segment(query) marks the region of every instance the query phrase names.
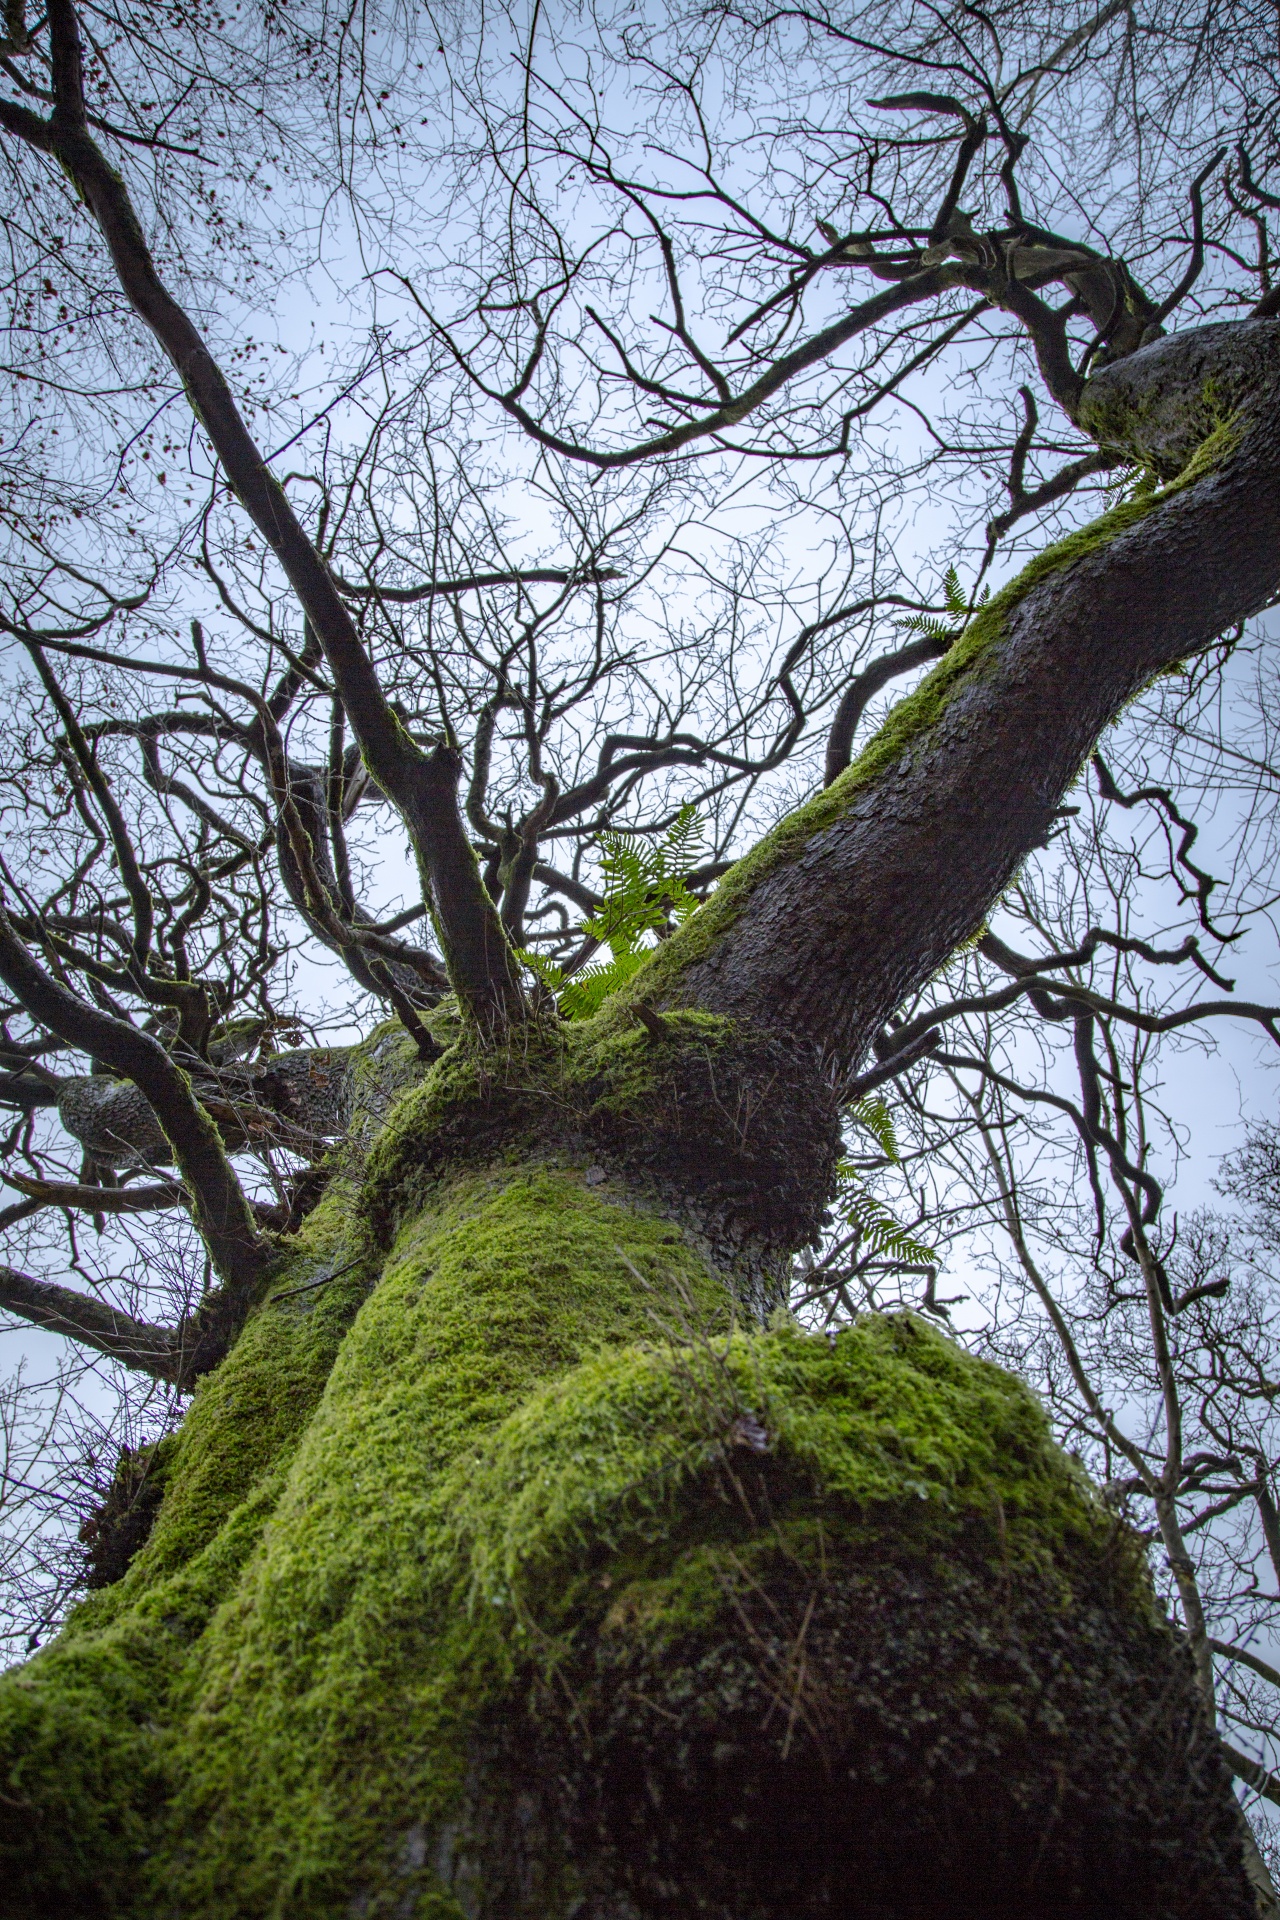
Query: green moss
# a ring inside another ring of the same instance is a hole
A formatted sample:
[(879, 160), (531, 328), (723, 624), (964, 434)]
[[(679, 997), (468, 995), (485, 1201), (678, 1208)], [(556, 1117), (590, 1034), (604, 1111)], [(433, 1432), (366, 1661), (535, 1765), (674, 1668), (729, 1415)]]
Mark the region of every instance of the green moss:
[(616, 1020), (600, 1015), (574, 1025), (567, 1030), (564, 1072), (566, 1090), (572, 1098), (586, 1091), (592, 1108), (628, 1125), (646, 1125), (660, 1096), (665, 1072), (677, 1054), (693, 1050), (708, 1058), (723, 1057), (734, 1048), (739, 1036), (732, 1021), (694, 1009), (678, 1009), (663, 1017), (666, 1038), (657, 1041), (646, 1029), (632, 1021), (621, 1027)]
[[(788, 1328), (603, 1354), (547, 1386), (506, 1420), (448, 1493), (455, 1584), (443, 1654), (474, 1704), (463, 1805), (446, 1816), (442, 1857), (484, 1893), (483, 1912), (536, 1917), (579, 1910), (764, 1915), (840, 1911), (860, 1859), (887, 1855), (889, 1899), (868, 1898), (868, 1913), (937, 1915), (998, 1909), (957, 1890), (976, 1853), (1002, 1894), (1041, 1856), (1072, 1886), (1081, 1859), (1147, 1861), (1169, 1842), (1158, 1815), (1136, 1846), (1113, 1848), (1104, 1807), (1112, 1793), (1136, 1807), (1194, 1741), (1206, 1745), (1189, 1684), (1178, 1695), (1169, 1632), (1158, 1616), (1138, 1543), (1118, 1529), (1049, 1438), (1041, 1411), (1023, 1387), (909, 1316), (867, 1319), (832, 1343)], [(1172, 1789), (1196, 1853), (1203, 1807), (1229, 1834), (1233, 1811), (1193, 1770)], [(915, 1901), (903, 1888), (909, 1861), (944, 1844), (950, 1868), (940, 1899)], [(1217, 1911), (1202, 1892), (1153, 1898), (1149, 1884), (1132, 1905), (1118, 1889), (1115, 1913)], [(1001, 1845), (1025, 1818), (1021, 1863), (1005, 1869)], [(1049, 1891), (1019, 1912), (1080, 1911)]]
[(369, 1158), (360, 1200), (361, 1215), (384, 1245), (401, 1220), (421, 1208), (432, 1183), (455, 1157), (470, 1158), (540, 1129), (554, 1134), (561, 1079), (561, 1041), (554, 1028), (530, 1022), (503, 1045), (487, 1047), (469, 1035), (458, 1040), (434, 1066), (423, 1083), (402, 1094), (390, 1110)]
[[(516, 1618), (541, 1617), (544, 1628), (566, 1613), (565, 1568), (656, 1545), (664, 1557), (682, 1534), (696, 1570), (708, 1549), (705, 1515), (691, 1532), (680, 1512), (683, 1495), (701, 1483), (718, 1494), (737, 1461), (745, 1467), (759, 1446), (774, 1483), (789, 1486), (791, 1515), (810, 1509), (865, 1518), (877, 1508), (904, 1508), (923, 1528), (953, 1531), (975, 1516), (988, 1524), (999, 1499), (1012, 1552), (1037, 1557), (1056, 1550), (1065, 1534), (1111, 1529), (1078, 1471), (1050, 1443), (1041, 1408), (1013, 1377), (968, 1355), (911, 1315), (868, 1318), (831, 1341), (779, 1325), (766, 1334), (735, 1333), (726, 1341), (686, 1336), (598, 1356), (537, 1393), (507, 1420), (451, 1499), (454, 1533), (469, 1567), (469, 1606), (506, 1609)], [(712, 1532), (734, 1539), (758, 1529), (733, 1511)], [(679, 1578), (667, 1590), (678, 1606)]]
[(808, 1052), (789, 1041), (692, 1010), (674, 1010), (655, 1026), (604, 1012), (568, 1026), (530, 1024), (498, 1048), (461, 1041), (393, 1109), (369, 1159), (358, 1211), (375, 1245), (386, 1247), (403, 1221), (433, 1204), (440, 1182), (453, 1168), (485, 1158), (559, 1154), (587, 1162), (603, 1157), (633, 1191), (641, 1188), (704, 1234), (724, 1272), (734, 1271), (753, 1312), (763, 1314), (778, 1292), (777, 1262), (819, 1235), (826, 1202), (833, 1190), (840, 1132), (833, 1093)]
[[(692, 1060), (714, 1076), (750, 1057), (750, 1037), (703, 1015), (675, 1013), (660, 1037), (606, 1019), (532, 1036), (517, 1058), (457, 1049), (401, 1098), (368, 1162), (368, 1186), (392, 1243), (378, 1255), (355, 1207), (362, 1151), (347, 1160), (228, 1359), (201, 1387), (166, 1462), (167, 1494), (153, 1533), (124, 1579), (80, 1608), (58, 1643), (0, 1683), (0, 1742), (9, 1774), (0, 1799), (0, 1913), (58, 1912), (197, 1920), (416, 1915), (456, 1920), (467, 1874), (489, 1875), (487, 1793), (503, 1796), (552, 1737), (547, 1777), (575, 1779), (576, 1699), (596, 1717), (648, 1688), (649, 1734), (625, 1733), (646, 1766), (666, 1760), (652, 1733), (678, 1721), (687, 1746), (760, 1712), (750, 1661), (770, 1606), (782, 1616), (829, 1587), (832, 1646), (858, 1643), (857, 1608), (880, 1609), (891, 1641), (912, 1592), (943, 1596), (968, 1662), (943, 1703), (994, 1750), (1043, 1678), (1034, 1648), (1018, 1655), (1033, 1681), (994, 1687), (975, 1677), (1018, 1581), (1025, 1639), (1046, 1606), (1066, 1641), (1084, 1566), (1126, 1635), (1160, 1636), (1140, 1558), (1049, 1440), (1039, 1408), (1022, 1387), (909, 1317), (867, 1320), (830, 1342), (781, 1323), (767, 1333), (734, 1331), (733, 1295), (678, 1226), (585, 1174), (555, 1129), (658, 1130)], [(575, 1867), (556, 1865), (539, 1916), (572, 1908)], [(938, 1643), (921, 1614), (904, 1686), (918, 1686)], [(501, 1149), (485, 1168), (474, 1166), (477, 1124), (495, 1118)], [(526, 1914), (495, 1879), (486, 1911)], [(974, 1600), (976, 1628), (957, 1626), (963, 1592)], [(533, 1165), (524, 1149), (541, 1127), (552, 1133)], [(469, 1169), (439, 1147), (469, 1139)]]
[(668, 1224), (599, 1198), (572, 1172), (547, 1168), (534, 1173), (474, 1175), (452, 1185), (442, 1208), (405, 1229), (343, 1348), (262, 1543), (234, 1596), (204, 1636), (199, 1690), (181, 1736), (181, 1831), (202, 1836), (181, 1896), (183, 1913), (266, 1911), (270, 1888), (294, 1887), (299, 1911), (323, 1913), (398, 1825), (445, 1806), (465, 1770), (465, 1727), (483, 1686), (484, 1650), (473, 1645), (459, 1672), (457, 1645), (473, 1637), (464, 1613), (448, 1610), (453, 1582), (452, 1511), (493, 1429), (543, 1381), (610, 1343), (644, 1335), (658, 1311), (727, 1318), (727, 1296)]
[(150, 1536), (121, 1579), (76, 1606), (58, 1639), (23, 1668), (0, 1678), (0, 1751), (7, 1765), (7, 1783), (0, 1797), (0, 1913), (133, 1913), (140, 1864), (154, 1849), (156, 1824), (167, 1787), (172, 1730), (210, 1618), (236, 1586), (280, 1495), (289, 1461), (319, 1402), (330, 1368), (368, 1286), (368, 1270), (354, 1269), (325, 1286), (292, 1296), (286, 1290), (342, 1266), (351, 1194), (331, 1189), (279, 1265), (260, 1304), (226, 1362), (200, 1382), (182, 1427), (163, 1441), (164, 1498)]
[[(794, 1582), (853, 1582), (871, 1600), (906, 1579), (932, 1594), (963, 1577), (999, 1614), (1011, 1580), (1069, 1619), (1078, 1563), (1115, 1566), (1109, 1603), (1144, 1633), (1157, 1631), (1140, 1561), (1048, 1438), (1040, 1409), (1020, 1385), (907, 1316), (866, 1320), (831, 1342), (782, 1323), (766, 1334), (733, 1331), (730, 1295), (669, 1222), (618, 1201), (570, 1166), (502, 1165), (437, 1179), (431, 1208), (403, 1224), (372, 1292), (359, 1274), (261, 1307), (225, 1368), (202, 1388), (173, 1464), (163, 1523), (120, 1587), (83, 1610), (61, 1643), (0, 1686), (0, 1735), (11, 1763), (0, 1833), (13, 1913), (40, 1910), (215, 1920), (413, 1914), (456, 1920), (466, 1874), (487, 1874), (482, 1781), (502, 1794), (534, 1751), (528, 1744), (490, 1769), (494, 1740), (567, 1739), (551, 1772), (573, 1778), (574, 1700), (623, 1702), (669, 1666), (678, 1690), (654, 1696), (658, 1764), (668, 1721), (734, 1726), (749, 1701), (754, 1608), (791, 1608)], [(600, 1031), (575, 1042), (564, 1083), (646, 1106), (650, 1071), (628, 1036)], [(984, 1699), (968, 1664), (962, 1705), (989, 1745), (1018, 1713)], [(537, 1909), (549, 1916), (576, 1899), (569, 1865)], [(316, 1230), (326, 1260), (338, 1251), (336, 1218)], [(490, 1912), (517, 1911), (500, 1888), (483, 1892)], [(698, 1029), (713, 1051), (722, 1028)]]
[(935, 725), (960, 686), (982, 670), (1015, 608), (1040, 582), (1108, 544), (1228, 457), (1240, 440), (1236, 423), (1217, 419), (1185, 468), (1169, 483), (1118, 503), (1098, 518), (1042, 551), (976, 613), (947, 653), (913, 691), (898, 701), (856, 760), (828, 787), (790, 814), (727, 873), (707, 902), (653, 953), (652, 959), (606, 1004), (605, 1014), (624, 1021), (635, 1003), (679, 993), (679, 975), (709, 953), (741, 913), (754, 889), (777, 869), (794, 861), (808, 842), (842, 817), (853, 801), (901, 759), (914, 742)]
[(668, 1019), (665, 1038), (658, 1040), (631, 1022), (620, 1031), (614, 1019), (598, 1016), (564, 1026), (530, 1023), (500, 1046), (483, 1046), (469, 1038), (460, 1039), (419, 1084), (401, 1095), (391, 1110), (368, 1160), (360, 1201), (361, 1214), (381, 1241), (394, 1232), (399, 1221), (423, 1207), (443, 1172), (459, 1160), (520, 1145), (551, 1144), (585, 1134), (600, 1123), (639, 1130), (652, 1124), (674, 1073), (688, 1057), (722, 1054), (732, 1043), (735, 1030), (724, 1019), (695, 1012), (681, 1012)]
[[(385, 1118), (389, 1106), (400, 1091), (419, 1082), (427, 1071), (415, 1042), (395, 1018), (382, 1023), (351, 1051), (350, 1066), (353, 1090), (353, 1121), (343, 1148), (347, 1164), (366, 1149)], [(465, 1026), (453, 995), (448, 997), (424, 1014), (424, 1025), (438, 1045), (448, 1048), (457, 1042)]]
[[(1080, 405), (1080, 424), (1100, 446), (1122, 451), (1153, 471), (1153, 478), (1172, 478), (1182, 485), (1206, 470), (1205, 456), (1222, 458), (1221, 434), (1229, 435), (1233, 446), (1238, 439), (1238, 408), (1248, 397), (1247, 387), (1242, 388), (1239, 368), (1235, 379), (1226, 382), (1210, 374), (1195, 391), (1176, 383), (1132, 389), (1124, 379), (1092, 381), (1085, 386)], [(1166, 451), (1173, 447), (1195, 450), (1179, 473), (1173, 467), (1179, 456)], [(1165, 467), (1157, 476), (1153, 464)]]
[[(335, 1152), (329, 1184), (299, 1233), (287, 1242), (261, 1289), (261, 1297), (230, 1357), (212, 1374), (200, 1381), (181, 1429), (163, 1442), (165, 1496), (155, 1527), (123, 1579), (72, 1613), (68, 1634), (99, 1629), (176, 1570), (189, 1565), (247, 1501), (254, 1512), (262, 1508), (258, 1484), (277, 1475), (314, 1410), (333, 1359), (378, 1264), (359, 1228), (354, 1206), (370, 1135), (400, 1088), (421, 1078), (424, 1069), (411, 1040), (395, 1020), (382, 1024), (351, 1052), (353, 1123), (346, 1142)], [(327, 1271), (338, 1276), (331, 1284), (313, 1286)]]
[(5, 1773), (0, 1805), (0, 1915), (26, 1920), (33, 1914), (134, 1915), (149, 1920), (157, 1908), (139, 1891), (148, 1863), (154, 1860), (172, 1784), (171, 1753), (175, 1726), (202, 1656), (201, 1638), (218, 1606), (231, 1594), (258, 1544), (284, 1483), (278, 1471), (262, 1475), (244, 1500), (231, 1508), (212, 1537), (185, 1562), (162, 1573), (141, 1554), (126, 1579), (81, 1604), (57, 1640), (23, 1667), (0, 1677), (0, 1749)]
[[(910, 1319), (868, 1322), (833, 1343), (788, 1331), (724, 1336), (713, 1325), (724, 1296), (690, 1265), (668, 1228), (602, 1203), (562, 1172), (462, 1183), (440, 1214), (404, 1233), (335, 1370), (259, 1552), (206, 1638), (198, 1697), (181, 1735), (180, 1838), (163, 1871), (183, 1915), (282, 1912), (410, 1911), (394, 1902), (441, 1892), (429, 1866), (465, 1795), (478, 1728), (553, 1676), (587, 1631), (640, 1636), (649, 1645), (694, 1631), (726, 1631), (725, 1569), (765, 1568), (785, 1538), (789, 1558), (855, 1551), (886, 1522), (939, 1542), (977, 1525), (1007, 1564), (1053, 1565), (1069, 1538), (1096, 1543), (1113, 1530), (1076, 1473), (1048, 1441), (1041, 1412), (1021, 1387)], [(765, 1431), (773, 1525), (764, 1524), (733, 1495), (742, 1470), (757, 1460), (736, 1435)], [(405, 1865), (405, 1835), (427, 1834), (415, 1865)], [(1134, 1565), (1134, 1605), (1151, 1610)]]
[[(211, 1540), (265, 1472), (274, 1472), (297, 1442), (313, 1412), (365, 1286), (354, 1273), (316, 1290), (314, 1302), (269, 1299), (251, 1320), (227, 1361), (199, 1385), (180, 1434), (181, 1455), (170, 1471), (171, 1487), (152, 1534), (130, 1577), (136, 1586), (186, 1563)], [(297, 1267), (280, 1274), (283, 1293)], [(314, 1261), (308, 1260), (302, 1272), (314, 1272)]]
[(152, 1728), (158, 1659), (142, 1660), (111, 1637), (38, 1658), (0, 1687), (0, 1749), (6, 1757), (5, 1799), (0, 1806), (0, 1914), (23, 1920), (35, 1915), (109, 1915), (124, 1911), (122, 1892), (135, 1879), (151, 1846), (164, 1784)]

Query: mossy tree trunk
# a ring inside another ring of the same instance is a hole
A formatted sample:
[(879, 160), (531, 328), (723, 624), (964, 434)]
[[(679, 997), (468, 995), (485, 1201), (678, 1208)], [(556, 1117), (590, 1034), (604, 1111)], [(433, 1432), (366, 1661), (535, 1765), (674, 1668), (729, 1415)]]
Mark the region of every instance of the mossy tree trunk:
[[(602, 1019), (515, 1053), (460, 1048), (402, 1095), (369, 1155), (354, 1150), (236, 1344), (152, 1466), (163, 1493), (152, 1534), (124, 1577), (83, 1605), (60, 1640), (4, 1687), (6, 1910), (153, 1915), (688, 1915), (1250, 1912), (1234, 1806), (1186, 1657), (1155, 1605), (1140, 1550), (1054, 1446), (1027, 1391), (911, 1318), (870, 1319), (835, 1339), (806, 1337), (771, 1312), (782, 1253), (828, 1181), (837, 1138), (835, 1100), (802, 1058), (716, 1018), (671, 1014), (664, 1032)], [(367, 1101), (405, 1064), (403, 1044), (385, 1039)]]
[(474, 1920), (620, 1920), (701, 1914), (736, 1920), (808, 1914), (1242, 1916), (1252, 1912), (1236, 1811), (1190, 1662), (1156, 1606), (1139, 1549), (1053, 1445), (1026, 1390), (909, 1318), (869, 1319), (833, 1340), (805, 1337), (778, 1316), (789, 1258), (819, 1233), (833, 1186), (840, 1104), (889, 1013), (979, 924), (1051, 817), (1097, 734), (1139, 687), (1273, 594), (1279, 572), (1274, 320), (1159, 343), (1099, 377), (1081, 414), (1155, 470), (1148, 490), (1038, 561), (995, 601), (842, 779), (779, 828), (595, 1020), (564, 1028), (534, 1010), (464, 1023), (434, 1067), (383, 1035), (359, 1062), (356, 1120), (324, 1201), (234, 1295), (240, 1332), (151, 1466), (162, 1495), (151, 1535), (123, 1578), (81, 1607), (57, 1643), (3, 1683), (3, 1911), (172, 1916), (472, 1916)]

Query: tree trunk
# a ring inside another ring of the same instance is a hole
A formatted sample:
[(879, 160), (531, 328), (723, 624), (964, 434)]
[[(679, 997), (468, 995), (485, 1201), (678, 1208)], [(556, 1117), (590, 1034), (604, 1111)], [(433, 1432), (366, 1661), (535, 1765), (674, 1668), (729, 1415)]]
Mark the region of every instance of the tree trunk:
[[(1053, 1446), (1028, 1392), (909, 1316), (871, 1317), (833, 1339), (804, 1335), (775, 1311), (783, 1252), (816, 1232), (837, 1149), (836, 1103), (803, 1051), (704, 1014), (678, 1013), (655, 1030), (603, 1017), (504, 1054), (461, 1047), (402, 1097), (367, 1155), (357, 1142), (224, 1365), (202, 1385), (182, 1431), (158, 1449), (159, 1519), (123, 1579), (85, 1602), (60, 1640), (3, 1685), (5, 1911), (174, 1916), (484, 1915), (485, 1920), (837, 1914), (1249, 1915), (1234, 1803), (1184, 1655), (1156, 1606), (1140, 1550)], [(355, 1076), (366, 1111), (409, 1065), (386, 1044)]]
[(1149, 488), (1040, 560), (988, 607), (858, 761), (766, 841), (594, 1021), (464, 1035), (428, 1073), (383, 1037), (354, 1061), (352, 1127), (327, 1193), (266, 1279), (238, 1341), (150, 1465), (163, 1494), (151, 1535), (122, 1578), (86, 1602), (56, 1644), (1, 1684), (0, 1911), (250, 1920), (250, 1916), (431, 1916), (431, 1920), (768, 1920), (817, 1915), (1228, 1920), (1253, 1914), (1236, 1807), (1186, 1654), (1156, 1605), (1141, 1549), (1054, 1446), (1029, 1392), (910, 1316), (867, 1317), (834, 1339), (804, 1335), (779, 1312), (790, 1255), (820, 1234), (838, 1153), (838, 1093), (893, 1006), (974, 930), (1045, 826), (1098, 732), (1142, 683), (1266, 599), (1280, 574), (1273, 320), (1149, 347), (1090, 383), (1081, 415), (1155, 469)]

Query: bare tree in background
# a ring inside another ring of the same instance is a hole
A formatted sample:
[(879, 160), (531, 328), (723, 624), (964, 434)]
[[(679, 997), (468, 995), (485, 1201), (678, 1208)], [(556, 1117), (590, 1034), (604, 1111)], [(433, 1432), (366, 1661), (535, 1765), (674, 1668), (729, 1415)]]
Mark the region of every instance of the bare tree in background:
[[(589, 19), (78, 10), (61, 0), (37, 24), (10, 7), (0, 60), (10, 364), (1, 494), (11, 747), (1, 774), (5, 1312), (47, 1337), (3, 1403), (16, 1636), (37, 1646), (86, 1576), (94, 1595), (4, 1690), (3, 1907), (100, 1913), (537, 1915), (1276, 1912), (1275, 1891), (1228, 1783), (1273, 1797), (1274, 1382), (1266, 1130), (1224, 1174), (1248, 1221), (1170, 1213), (1185, 1120), (1162, 1107), (1167, 1062), (1228, 1024), (1277, 1044), (1265, 953), (1271, 936), (1273, 697), (1259, 615), (1277, 593), (1275, 15), (1263, 9), (713, 9)], [(1027, 1374), (1102, 1496), (1051, 1446), (1035, 1403), (984, 1355)]]

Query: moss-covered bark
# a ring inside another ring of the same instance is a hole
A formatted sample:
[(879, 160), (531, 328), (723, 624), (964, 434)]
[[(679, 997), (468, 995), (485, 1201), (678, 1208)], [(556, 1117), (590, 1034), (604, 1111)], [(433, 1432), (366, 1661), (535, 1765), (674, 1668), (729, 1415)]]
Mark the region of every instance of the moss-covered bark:
[(1234, 1809), (1183, 1658), (1155, 1606), (1139, 1550), (1054, 1446), (1027, 1391), (908, 1316), (867, 1320), (831, 1342), (762, 1318), (780, 1248), (813, 1229), (834, 1149), (831, 1105), (791, 1061), (782, 1093), (774, 1043), (695, 1016), (677, 1016), (660, 1039), (604, 1021), (502, 1053), (457, 1050), (400, 1099), (368, 1154), (357, 1141), (225, 1364), (204, 1383), (164, 1462), (164, 1497), (152, 1534), (122, 1580), (85, 1603), (58, 1642), (0, 1684), (0, 1911), (218, 1920), (391, 1915), (451, 1920), (635, 1920), (638, 1915), (754, 1920), (801, 1914), (1246, 1915)]
[(895, 1012), (983, 922), (1031, 849), (1045, 842), (1058, 807), (1100, 736), (1138, 691), (1275, 596), (1280, 480), (1273, 429), (1280, 321), (1261, 319), (1159, 340), (1090, 380), (1081, 408), (1106, 445), (1148, 465), (1147, 483), (1110, 512), (1038, 555), (980, 611), (951, 648), (826, 791), (798, 808), (740, 862), (704, 909), (687, 922), (623, 991), (632, 1004), (689, 1005), (769, 1031), (811, 1036), (837, 1071), (853, 1076)]

